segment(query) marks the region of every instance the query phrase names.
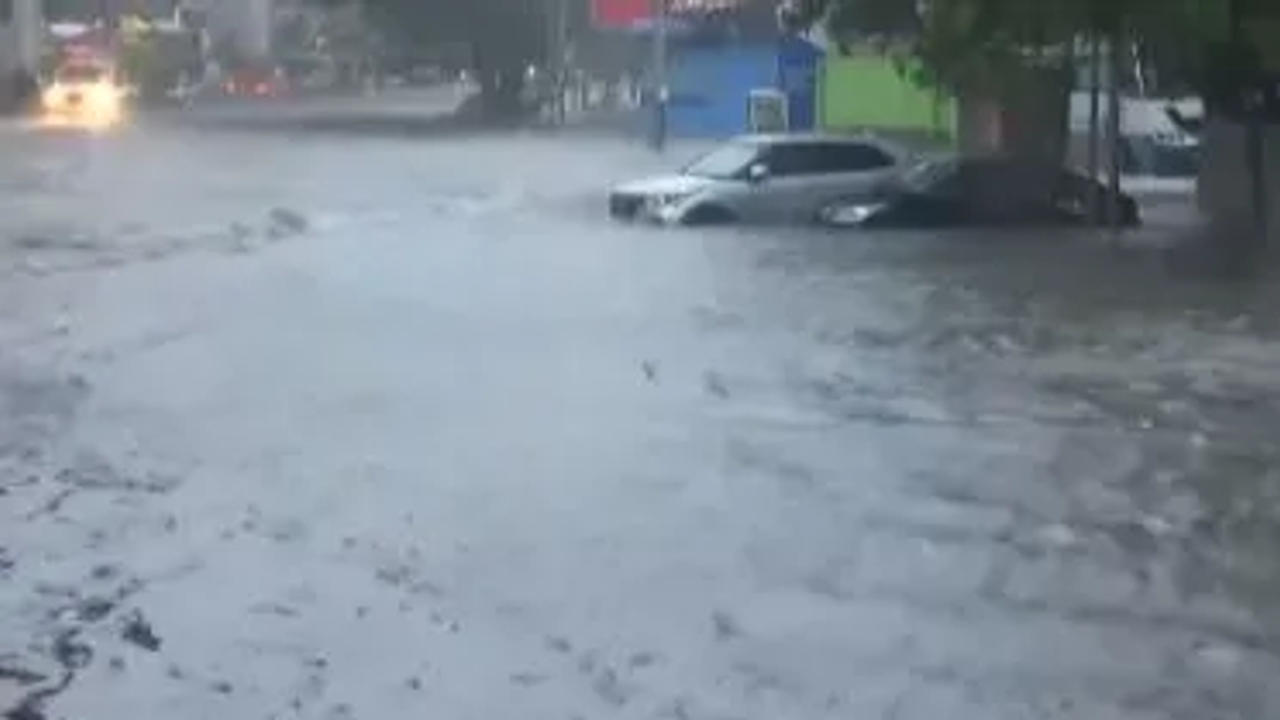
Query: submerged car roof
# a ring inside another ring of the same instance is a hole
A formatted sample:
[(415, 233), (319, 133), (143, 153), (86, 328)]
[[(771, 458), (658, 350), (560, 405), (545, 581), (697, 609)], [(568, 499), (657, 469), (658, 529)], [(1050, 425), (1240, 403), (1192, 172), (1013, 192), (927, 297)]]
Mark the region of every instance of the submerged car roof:
[(732, 141), (760, 144), (785, 144), (818, 142), (841, 143), (868, 143), (887, 144), (883, 138), (868, 133), (854, 134), (845, 134), (809, 132), (807, 133), (772, 133), (744, 134), (734, 137)]
[(900, 161), (914, 157), (917, 154), (901, 144), (889, 139), (870, 133), (836, 133), (807, 132), (803, 133), (773, 133), (745, 134), (734, 137), (730, 142), (747, 143), (765, 146), (817, 143), (850, 144), (871, 144), (893, 155)]
[(960, 170), (1019, 170), (1069, 174), (1087, 178), (1087, 174), (1083, 173), (1080, 169), (1069, 165), (1033, 158), (1023, 158), (1006, 154), (980, 155), (969, 156), (952, 153), (921, 157), (921, 165), (948, 166)]

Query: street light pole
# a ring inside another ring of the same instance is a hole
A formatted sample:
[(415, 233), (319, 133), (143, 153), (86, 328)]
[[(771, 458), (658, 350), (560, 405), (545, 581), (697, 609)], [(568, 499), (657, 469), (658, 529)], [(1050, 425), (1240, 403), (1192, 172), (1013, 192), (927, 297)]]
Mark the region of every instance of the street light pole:
[(652, 141), (654, 149), (660, 152), (665, 148), (667, 140), (667, 106), (669, 98), (668, 75), (668, 0), (652, 0), (653, 4), (654, 37), (653, 58), (653, 88), (654, 124)]

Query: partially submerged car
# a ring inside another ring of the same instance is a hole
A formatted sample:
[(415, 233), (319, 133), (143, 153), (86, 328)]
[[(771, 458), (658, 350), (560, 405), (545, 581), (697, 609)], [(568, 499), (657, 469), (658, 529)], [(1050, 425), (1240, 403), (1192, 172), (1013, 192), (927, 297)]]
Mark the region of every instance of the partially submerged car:
[[(1070, 169), (1005, 157), (948, 158), (925, 161), (903, 175), (900, 181), (884, 188), (878, 196), (844, 198), (823, 208), (818, 217), (819, 222), (827, 225), (878, 228), (936, 228), (974, 226), (1079, 225), (1091, 224), (1090, 211), (1094, 197), (1103, 209), (1113, 200), (1104, 184)], [(1117, 199), (1122, 225), (1131, 227), (1140, 224), (1139, 206), (1131, 196), (1122, 193)]]
[(610, 215), (624, 219), (648, 218), (667, 223), (690, 224), (714, 224), (741, 221), (761, 222), (812, 221), (818, 212), (839, 198), (870, 198), (883, 187), (894, 181), (908, 164), (908, 153), (888, 142), (868, 136), (810, 135), (756, 135), (739, 137), (710, 152), (677, 173), (619, 185), (609, 194)]

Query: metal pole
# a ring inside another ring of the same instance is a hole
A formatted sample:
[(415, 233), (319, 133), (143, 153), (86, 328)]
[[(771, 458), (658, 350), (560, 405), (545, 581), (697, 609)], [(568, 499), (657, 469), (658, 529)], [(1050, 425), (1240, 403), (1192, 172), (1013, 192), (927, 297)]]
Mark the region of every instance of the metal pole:
[(655, 150), (661, 151), (665, 148), (667, 140), (667, 105), (669, 97), (668, 76), (668, 0), (652, 0), (654, 28), (653, 88), (654, 124), (652, 141)]

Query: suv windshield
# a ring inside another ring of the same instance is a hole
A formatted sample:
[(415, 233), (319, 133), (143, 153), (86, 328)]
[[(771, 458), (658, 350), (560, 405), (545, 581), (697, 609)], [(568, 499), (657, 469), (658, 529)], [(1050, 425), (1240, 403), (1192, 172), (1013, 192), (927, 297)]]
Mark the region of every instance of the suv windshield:
[(99, 81), (104, 77), (105, 73), (103, 69), (95, 66), (87, 65), (73, 65), (60, 68), (57, 72), (55, 77), (58, 82), (67, 83), (94, 83)]
[(749, 142), (741, 141), (725, 145), (705, 155), (684, 169), (684, 174), (719, 179), (730, 179), (741, 176), (748, 166), (760, 157), (760, 146)]

